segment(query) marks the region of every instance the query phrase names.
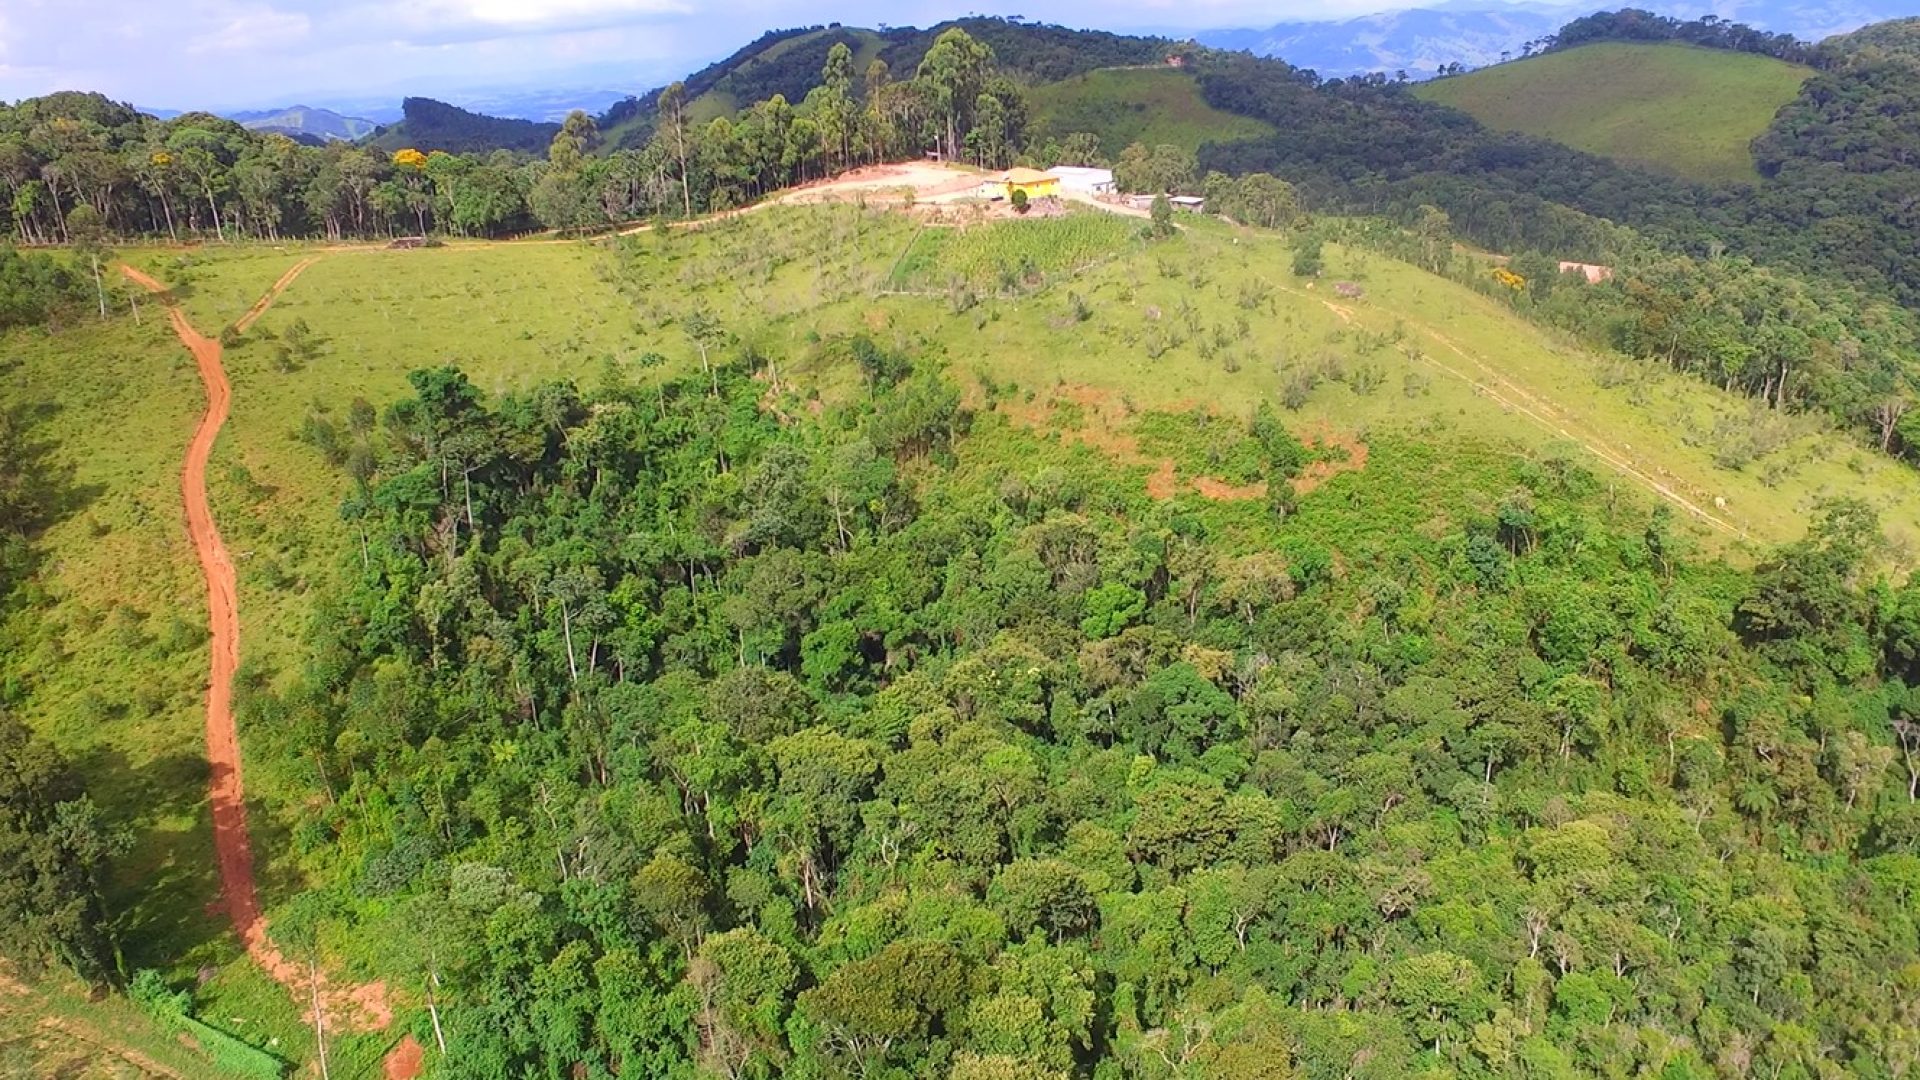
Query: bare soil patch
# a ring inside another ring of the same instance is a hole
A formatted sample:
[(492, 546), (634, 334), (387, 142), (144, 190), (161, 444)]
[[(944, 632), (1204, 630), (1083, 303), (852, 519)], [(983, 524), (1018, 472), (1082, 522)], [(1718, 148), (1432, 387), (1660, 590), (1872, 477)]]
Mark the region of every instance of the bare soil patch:
[(408, 1034), (383, 1058), (382, 1071), (386, 1080), (413, 1080), (424, 1071), (424, 1048), (412, 1034)]

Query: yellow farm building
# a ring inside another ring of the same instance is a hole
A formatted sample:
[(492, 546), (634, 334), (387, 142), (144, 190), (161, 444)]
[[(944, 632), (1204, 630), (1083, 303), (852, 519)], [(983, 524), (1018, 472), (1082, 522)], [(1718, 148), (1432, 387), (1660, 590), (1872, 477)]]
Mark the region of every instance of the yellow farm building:
[(1023, 191), (1029, 200), (1049, 197), (1057, 197), (1060, 193), (1061, 179), (1055, 174), (1027, 168), (1015, 168), (1002, 175), (988, 179), (983, 185), (983, 191), (991, 197), (1011, 199), (1015, 191)]

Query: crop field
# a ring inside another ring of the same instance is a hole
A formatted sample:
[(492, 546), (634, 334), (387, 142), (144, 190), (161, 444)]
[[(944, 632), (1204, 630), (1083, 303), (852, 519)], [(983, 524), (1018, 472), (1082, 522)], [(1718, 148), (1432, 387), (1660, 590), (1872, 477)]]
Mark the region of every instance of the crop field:
[(1073, 212), (1064, 217), (1001, 221), (959, 229), (927, 228), (918, 234), (890, 277), (890, 287), (903, 290), (944, 288), (955, 282), (1011, 293), (1036, 284), (1059, 272), (1077, 270), (1100, 261), (1121, 257), (1138, 246), (1141, 222), (1092, 210)]
[(1089, 132), (1099, 136), (1103, 153), (1112, 158), (1131, 143), (1176, 145), (1192, 152), (1204, 143), (1256, 139), (1272, 134), (1272, 128), (1260, 121), (1215, 109), (1206, 103), (1192, 74), (1172, 68), (1120, 68), (1097, 70), (1081, 76), (1032, 88), (1033, 129), (1043, 137), (1063, 138), (1075, 132)]
[(1767, 129), (1777, 111), (1796, 96), (1812, 69), (1763, 56), (1681, 45), (1604, 42), (1566, 50), (1422, 84), (1415, 92), (1428, 100), (1463, 110), (1488, 127), (1548, 138), (1581, 150), (1702, 182), (1735, 183), (1757, 180), (1749, 143)]

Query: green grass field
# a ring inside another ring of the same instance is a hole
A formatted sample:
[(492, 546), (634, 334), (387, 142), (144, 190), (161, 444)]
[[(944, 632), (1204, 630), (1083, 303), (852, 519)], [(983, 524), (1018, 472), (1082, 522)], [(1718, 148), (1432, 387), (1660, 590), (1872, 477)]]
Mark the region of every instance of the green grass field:
[(1466, 111), (1488, 127), (1545, 137), (1584, 151), (1703, 182), (1734, 183), (1757, 179), (1749, 147), (1812, 73), (1811, 69), (1762, 56), (1682, 45), (1605, 42), (1557, 52), (1423, 84), (1414, 91), (1422, 98)]
[(1272, 135), (1272, 128), (1263, 122), (1216, 109), (1204, 102), (1194, 77), (1185, 71), (1167, 68), (1121, 68), (1097, 70), (1079, 77), (1034, 87), (1029, 91), (1033, 129), (1042, 137), (1063, 138), (1075, 132), (1090, 132), (1099, 136), (1103, 152), (1112, 158), (1131, 143), (1176, 145), (1191, 151), (1208, 142), (1230, 142)]
[(0, 1075), (21, 1078), (60, 1078), (64, 1080), (159, 1080), (166, 1077), (223, 1078), (235, 1075), (223, 1069), (203, 1048), (147, 1015), (129, 1001), (114, 997), (92, 998), (83, 986), (61, 975), (30, 984), (0, 964)]
[[(719, 355), (757, 354), (783, 388), (826, 398), (858, 392), (859, 380), (821, 341), (853, 332), (949, 372), (981, 403), (990, 385), (1008, 420), (1109, 453), (1148, 484), (1158, 456), (1177, 457), (1179, 491), (1188, 492), (1215, 447), (1173, 445), (1154, 411), (1242, 416), (1259, 402), (1292, 398), (1289, 425), (1359, 439), (1396, 454), (1446, 458), (1450, 448), (1580, 461), (1633, 506), (1652, 502), (1651, 478), (1736, 525), (1735, 537), (1692, 523), (1694, 542), (1741, 561), (1800, 534), (1818, 498), (1857, 494), (1874, 503), (1904, 565), (1920, 556), (1920, 475), (1800, 417), (1789, 446), (1737, 472), (1715, 464), (1714, 427), (1745, 419), (1749, 405), (1695, 381), (1572, 345), (1465, 287), (1375, 254), (1329, 245), (1327, 278), (1360, 282), (1365, 298), (1335, 301), (1326, 287), (1292, 277), (1287, 238), (1195, 217), (1171, 240), (1143, 243), (1134, 219), (1076, 217), (979, 225), (934, 239), (904, 213), (842, 205), (774, 208), (704, 227), (591, 243), (458, 244), (418, 251), (324, 251), (226, 358), (234, 405), (209, 471), (215, 511), (239, 574), (244, 683), (280, 684), (297, 669), (314, 606), (356, 547), (338, 508), (350, 480), (298, 434), (311, 417), (342, 418), (357, 397), (382, 407), (407, 392), (407, 371), (450, 362), (494, 395), (552, 378), (645, 380), (698, 368), (685, 316), (702, 309), (728, 329)], [(17, 711), (81, 762), (111, 815), (132, 825), (138, 843), (117, 888), (133, 966), (159, 966), (184, 983), (204, 964), (217, 974), (195, 993), (203, 1019), (296, 1061), (311, 1051), (295, 1005), (247, 964), (207, 904), (215, 894), (200, 745), (206, 651), (202, 586), (186, 542), (177, 486), (181, 453), (202, 405), (198, 377), (153, 303), (144, 301), (142, 321), (6, 338), (10, 397), (45, 403), (47, 433), (73, 468), (74, 509), (47, 534), (46, 600), (22, 631), (32, 647), (12, 664)], [(334, 870), (296, 855), (287, 831), (301, 806), (318, 796), (303, 779), (275, 770), (271, 733), (252, 724), (243, 699), (240, 716), (263, 897), (269, 918), (299, 882)], [(241, 248), (132, 255), (164, 279), (186, 277), (186, 308), (203, 332), (231, 323), (309, 250)], [(1074, 255), (1002, 290), (895, 292), (901, 266), (928, 281), (1016, 257), (1054, 229), (1071, 232)], [(384, 1040), (342, 1038), (333, 1075), (376, 1061)], [(317, 342), (310, 357), (288, 366), (276, 354), (298, 321)], [(333, 942), (334, 963), (352, 974), (378, 966), (346, 940)], [(1636, 478), (1593, 455), (1596, 444), (1632, 464)], [(1490, 508), (1504, 493), (1464, 491)]]

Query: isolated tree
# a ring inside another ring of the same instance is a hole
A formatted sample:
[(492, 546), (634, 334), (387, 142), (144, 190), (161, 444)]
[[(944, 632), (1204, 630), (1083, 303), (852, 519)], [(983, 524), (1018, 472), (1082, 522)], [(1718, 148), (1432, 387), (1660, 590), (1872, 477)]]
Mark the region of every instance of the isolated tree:
[(1294, 223), (1300, 212), (1297, 195), (1292, 185), (1267, 173), (1252, 173), (1240, 178), (1231, 196), (1244, 223), (1270, 228), (1285, 228)]
[(1150, 210), (1150, 217), (1154, 234), (1161, 237), (1172, 236), (1174, 231), (1172, 202), (1164, 193), (1153, 197)]
[(548, 154), (550, 164), (557, 170), (568, 172), (578, 172), (585, 160), (585, 155), (597, 133), (594, 121), (583, 111), (577, 109), (570, 112), (550, 143)]
[(414, 211), (419, 235), (426, 234), (425, 211), (430, 199), (428, 192), (429, 181), (426, 176), (428, 156), (417, 149), (407, 148), (394, 152), (392, 162), (400, 184), (403, 203)]
[(1430, 270), (1440, 273), (1452, 256), (1452, 229), (1450, 216), (1437, 207), (1430, 205), (1421, 205), (1414, 230), (1421, 246), (1423, 265)]
[(175, 131), (169, 140), (169, 146), (182, 171), (194, 181), (210, 212), (217, 238), (224, 241), (225, 237), (217, 195), (226, 189), (231, 152), (225, 141), (219, 134), (203, 128), (185, 127)]
[(1300, 277), (1318, 277), (1324, 270), (1322, 242), (1318, 236), (1301, 236), (1294, 246), (1291, 268), (1294, 275)]
[(683, 197), (683, 215), (692, 218), (690, 163), (690, 142), (686, 114), (686, 89), (684, 83), (675, 81), (660, 92), (657, 103), (660, 136), (665, 142), (676, 164)]
[(1179, 147), (1165, 144), (1150, 147), (1137, 142), (1126, 147), (1114, 165), (1115, 181), (1121, 190), (1141, 194), (1171, 194), (1186, 191), (1193, 186), (1197, 167), (1194, 155)]
[(857, 105), (853, 97), (853, 53), (844, 42), (836, 42), (829, 51), (822, 73), (822, 83), (808, 97), (833, 169), (844, 169), (851, 165), (856, 131)]
[(1061, 144), (1058, 160), (1058, 164), (1094, 167), (1103, 167), (1107, 162), (1102, 154), (1098, 136), (1087, 132), (1075, 132), (1068, 135)]

